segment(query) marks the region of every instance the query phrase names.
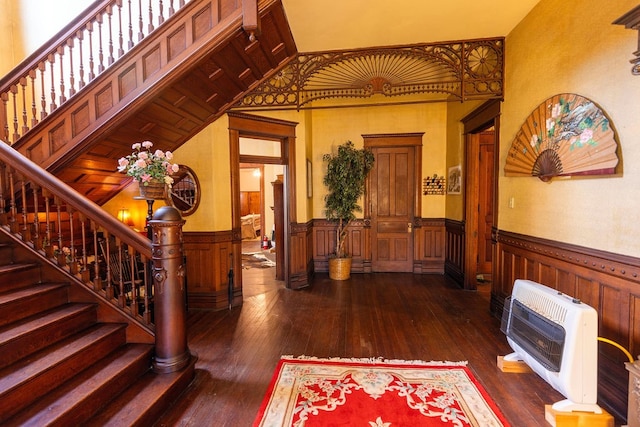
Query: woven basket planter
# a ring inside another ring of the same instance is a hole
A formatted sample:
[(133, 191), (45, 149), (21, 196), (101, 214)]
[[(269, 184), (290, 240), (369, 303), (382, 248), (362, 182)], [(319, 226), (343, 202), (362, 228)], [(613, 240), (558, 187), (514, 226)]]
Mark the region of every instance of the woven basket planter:
[(348, 280), (350, 277), (350, 273), (352, 260), (349, 256), (349, 258), (329, 258), (329, 275), (330, 279), (335, 280)]

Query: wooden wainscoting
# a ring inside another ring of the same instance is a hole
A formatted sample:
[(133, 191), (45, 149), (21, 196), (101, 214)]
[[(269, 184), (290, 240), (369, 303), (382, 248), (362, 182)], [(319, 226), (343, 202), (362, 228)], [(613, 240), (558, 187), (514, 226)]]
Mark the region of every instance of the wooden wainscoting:
[(445, 274), (451, 277), (460, 287), (464, 287), (464, 235), (465, 231), (464, 222), (449, 219), (445, 219), (445, 224), (446, 242), (445, 249), (446, 253), (445, 258)]
[[(232, 258), (233, 250), (231, 231), (223, 231), (219, 232), (183, 232), (183, 245), (186, 262), (188, 308), (211, 309), (215, 310), (227, 308), (229, 304), (228, 290), (229, 282), (229, 272), (233, 262)], [(241, 287), (241, 273), (234, 283), (234, 305), (242, 302)]]
[(314, 271), (313, 252), (313, 221), (302, 224), (298, 223), (291, 225), (289, 266), (290, 270), (290, 282), (289, 287), (292, 289), (299, 289), (309, 286)]
[[(501, 314), (505, 297), (510, 295), (514, 280), (519, 278), (533, 280), (580, 299), (597, 310), (599, 318), (599, 336), (613, 340), (629, 350), (633, 356), (640, 354), (640, 259), (548, 240), (498, 230), (497, 237), (497, 255), (494, 267), (495, 279), (492, 284), (491, 309), (497, 316)], [(599, 371), (598, 379), (600, 404), (619, 418), (626, 418), (627, 408), (628, 374), (623, 363), (628, 360), (621, 351), (611, 345), (600, 343), (598, 359)]]
[(445, 262), (445, 219), (422, 219), (420, 227), (415, 227), (414, 252), (414, 273), (432, 273), (443, 274)]
[[(352, 265), (351, 272), (356, 273), (371, 272), (371, 248), (366, 246), (370, 245), (370, 226), (366, 225), (364, 220), (359, 219), (353, 221), (347, 230), (348, 231), (347, 246), (346, 252), (352, 256)], [(322, 219), (315, 219), (313, 222), (313, 258), (314, 270), (318, 272), (328, 272), (328, 261), (329, 255), (335, 251), (336, 241), (336, 234), (335, 236), (336, 225), (332, 222)]]
[[(445, 261), (445, 220), (435, 218), (431, 219), (417, 218), (414, 230), (415, 235), (414, 244), (414, 273), (432, 273), (443, 274)], [(347, 251), (352, 257), (352, 273), (372, 273), (371, 262), (371, 231), (367, 220), (357, 219), (348, 227)], [(323, 219), (313, 219), (312, 239), (313, 269), (318, 272), (328, 272), (328, 257), (335, 249), (336, 238), (335, 234), (336, 224)]]

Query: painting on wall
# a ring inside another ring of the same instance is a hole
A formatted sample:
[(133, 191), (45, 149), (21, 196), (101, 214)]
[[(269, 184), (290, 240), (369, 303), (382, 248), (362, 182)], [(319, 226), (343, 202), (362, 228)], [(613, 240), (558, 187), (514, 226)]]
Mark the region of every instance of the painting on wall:
[(615, 175), (618, 162), (616, 135), (612, 124), (604, 112), (592, 101), (577, 94), (563, 93), (551, 97), (538, 106), (529, 116), (518, 132), (509, 150), (504, 170), (506, 176), (534, 176), (546, 182), (557, 176), (598, 175)]
[(461, 194), (462, 180), (462, 173), (461, 166), (457, 165), (448, 169), (448, 173), (447, 192), (449, 194)]

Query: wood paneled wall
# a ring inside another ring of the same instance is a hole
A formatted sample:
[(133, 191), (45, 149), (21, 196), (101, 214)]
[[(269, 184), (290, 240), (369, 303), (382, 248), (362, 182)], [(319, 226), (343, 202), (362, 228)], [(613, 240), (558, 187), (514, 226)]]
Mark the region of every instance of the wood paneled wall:
[(463, 288), (464, 284), (464, 222), (447, 219), (445, 220), (446, 238), (446, 242), (445, 249), (446, 253), (445, 260), (445, 273)]
[[(515, 279), (529, 279), (543, 284), (580, 299), (597, 310), (599, 317), (599, 336), (610, 339), (625, 347), (636, 357), (640, 352), (640, 259), (503, 231), (499, 231), (497, 235), (496, 258), (491, 300), (491, 309), (497, 316), (501, 314), (505, 297), (510, 295)], [(627, 360), (623, 352), (611, 345), (600, 342), (598, 358), (599, 372), (598, 378), (599, 388), (599, 403), (621, 418), (626, 418), (627, 408), (628, 374), (623, 363)]]
[[(432, 273), (443, 274), (445, 259), (445, 221), (441, 219), (423, 219), (417, 218), (414, 225), (414, 273)], [(363, 219), (353, 220), (348, 229), (347, 251), (352, 257), (351, 273), (367, 273), (372, 272), (371, 257), (371, 232), (369, 222)], [(334, 252), (336, 239), (335, 232), (335, 224), (323, 219), (315, 219), (312, 224), (313, 240), (312, 245), (314, 270), (320, 272), (328, 272), (328, 258)]]
[[(188, 308), (211, 309), (217, 310), (228, 307), (229, 283), (229, 273), (233, 264), (233, 253), (232, 234), (229, 230), (222, 232), (183, 232), (183, 246), (186, 260)], [(240, 280), (234, 280), (234, 306), (242, 300), (235, 302), (236, 294), (241, 298), (241, 273)]]

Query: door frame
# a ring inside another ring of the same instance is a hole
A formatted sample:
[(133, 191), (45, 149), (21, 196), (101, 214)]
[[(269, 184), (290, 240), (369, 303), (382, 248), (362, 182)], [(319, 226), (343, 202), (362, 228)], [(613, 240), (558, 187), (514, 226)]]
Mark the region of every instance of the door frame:
[[(478, 250), (477, 236), (470, 235), (478, 230), (478, 178), (476, 173), (478, 169), (479, 153), (478, 145), (479, 135), (474, 134), (493, 126), (495, 130), (494, 172), (493, 189), (493, 213), (492, 236), (494, 236), (497, 225), (498, 211), (498, 185), (500, 116), (501, 100), (488, 100), (461, 120), (464, 126), (465, 154), (464, 189), (464, 248), (463, 285), (464, 289), (473, 290), (477, 289), (477, 281), (475, 273)], [(491, 277), (495, 277), (494, 271), (495, 267), (495, 238), (491, 238), (494, 242)]]
[[(364, 141), (364, 148), (381, 147), (397, 147), (410, 146), (414, 148), (414, 185), (413, 208), (413, 219), (412, 217), (413, 231), (412, 246), (409, 250), (415, 264), (416, 229), (421, 226), (421, 213), (422, 199), (421, 195), (422, 187), (422, 152), (424, 132), (415, 132), (413, 133), (371, 134), (361, 134)], [(369, 175), (367, 179), (366, 186), (364, 206), (364, 215), (366, 222), (371, 228), (377, 225), (372, 223), (371, 214), (371, 201), (370, 196), (372, 183)], [(373, 261), (372, 256), (372, 251), (371, 230), (369, 233), (369, 245), (368, 252), (370, 260), (370, 266)], [(415, 265), (412, 269), (415, 271)]]
[[(281, 244), (284, 251), (284, 264), (283, 269), (285, 286), (290, 289), (291, 283), (291, 277), (289, 265), (290, 232), (289, 225), (297, 222), (296, 211), (295, 130), (298, 123), (266, 117), (252, 115), (244, 113), (228, 112), (231, 180), (231, 205), (233, 245), (233, 261), (234, 271), (242, 271), (241, 246), (240, 189), (240, 163), (280, 164), (284, 166), (283, 200), (284, 204), (284, 240)], [(281, 150), (280, 157), (272, 157), (240, 155), (240, 137), (279, 141)], [(234, 283), (234, 302), (242, 296), (242, 276), (240, 273)]]

